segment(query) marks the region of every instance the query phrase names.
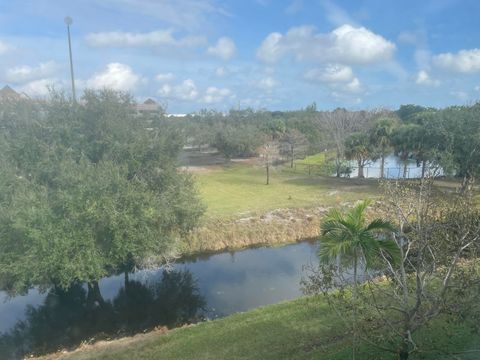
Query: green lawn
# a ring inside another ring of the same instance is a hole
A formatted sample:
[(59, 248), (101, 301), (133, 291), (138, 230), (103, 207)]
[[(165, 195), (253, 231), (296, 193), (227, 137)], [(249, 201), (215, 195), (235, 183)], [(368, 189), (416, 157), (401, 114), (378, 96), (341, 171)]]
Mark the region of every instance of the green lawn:
[(335, 156), (335, 151), (326, 151), (328, 152), (323, 152), (308, 156), (303, 159), (294, 161), (296, 164), (315, 165), (323, 165), (327, 159), (333, 159)]
[(230, 217), (247, 212), (263, 212), (278, 208), (292, 208), (334, 205), (343, 202), (376, 197), (378, 181), (374, 180), (342, 179), (330, 177), (309, 176), (304, 174), (291, 172), (288, 168), (283, 169), (279, 168), (273, 170), (271, 174), (270, 185), (265, 185), (265, 169), (248, 165), (234, 165), (195, 175), (201, 195), (207, 206), (207, 217), (223, 218)]
[[(344, 332), (341, 322), (321, 298), (308, 297), (297, 300), (256, 309), (249, 312), (236, 314), (223, 319), (199, 324), (191, 327), (176, 329), (166, 334), (150, 334), (137, 340), (118, 342), (62, 356), (61, 359), (76, 360), (113, 359), (117, 360), (190, 359), (267, 359), (306, 359), (347, 360), (351, 359), (350, 334)], [(477, 348), (480, 337), (469, 332), (466, 326), (458, 325), (439, 320), (433, 323), (427, 331), (416, 333), (415, 339), (419, 345), (433, 349), (439, 348), (459, 351)], [(379, 360), (397, 359), (396, 354), (386, 353), (365, 344), (359, 348), (358, 359)], [(413, 355), (410, 359), (436, 360), (449, 358), (436, 351)], [(457, 359), (478, 359), (478, 353), (470, 353)]]

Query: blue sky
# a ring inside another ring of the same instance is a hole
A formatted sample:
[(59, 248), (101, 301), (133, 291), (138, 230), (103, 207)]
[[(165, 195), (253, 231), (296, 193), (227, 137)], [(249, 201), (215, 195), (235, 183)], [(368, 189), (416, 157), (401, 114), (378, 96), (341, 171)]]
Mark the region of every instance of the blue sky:
[(69, 91), (69, 75), (66, 30), (63, 20), (66, 15), (73, 17), (72, 34), (75, 71), (78, 91), (85, 87), (100, 88), (105, 86), (132, 92), (140, 102), (149, 96), (168, 106), (168, 112), (180, 113), (209, 108), (225, 111), (233, 107), (247, 107), (286, 110), (302, 108), (316, 101), (318, 109), (397, 107), (401, 104), (412, 103), (438, 107), (469, 103), (480, 99), (480, 1), (474, 0), (390, 0), (246, 0), (240, 1), (198, 0), (32, 0), (14, 1), (0, 0), (0, 86), (7, 84), (32, 96), (46, 96), (47, 84)]

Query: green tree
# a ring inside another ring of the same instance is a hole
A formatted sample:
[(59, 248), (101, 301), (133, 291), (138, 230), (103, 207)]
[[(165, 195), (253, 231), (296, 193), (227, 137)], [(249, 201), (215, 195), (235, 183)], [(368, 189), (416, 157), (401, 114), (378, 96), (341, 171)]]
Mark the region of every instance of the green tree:
[(23, 291), (32, 286), (68, 288), (74, 282), (87, 282), (90, 295), (102, 303), (97, 282), (100, 278), (110, 273), (131, 271), (135, 268), (158, 264), (174, 250), (178, 238), (196, 224), (203, 211), (190, 176), (177, 171), (175, 162), (181, 145), (180, 136), (160, 117), (153, 119), (135, 115), (129, 95), (109, 90), (85, 92), (81, 105), (73, 105), (61, 94), (53, 92), (50, 100), (22, 121), (18, 121), (18, 112), (3, 113), (2, 121), (7, 125), (0, 134), (0, 161), (3, 169), (0, 180), (0, 287), (13, 292)]
[(353, 337), (352, 358), (355, 359), (357, 342), (356, 325), (356, 314), (358, 286), (358, 272), (360, 265), (364, 273), (375, 266), (376, 261), (382, 254), (394, 259), (398, 257), (399, 249), (395, 242), (389, 239), (385, 234), (396, 230), (391, 223), (379, 218), (367, 222), (365, 211), (369, 204), (369, 201), (364, 201), (353, 208), (344, 214), (335, 209), (331, 210), (321, 224), (320, 251), (320, 259), (322, 263), (328, 264), (339, 260), (347, 269), (353, 266), (353, 304), (354, 308), (353, 325)]
[(395, 155), (399, 157), (403, 164), (403, 178), (407, 178), (408, 160), (414, 151), (416, 146), (415, 139), (420, 131), (420, 126), (415, 124), (409, 124), (405, 125), (402, 125), (395, 129), (392, 133), (391, 139), (394, 150)]
[(370, 141), (368, 134), (363, 132), (358, 132), (353, 134), (346, 138), (345, 143), (345, 155), (348, 160), (356, 160), (358, 167), (358, 178), (364, 178), (364, 168), (367, 163), (371, 160), (375, 158), (374, 149)]
[(462, 178), (462, 191), (469, 191), (472, 189), (476, 179), (480, 174), (480, 102), (471, 107), (461, 106), (450, 107), (441, 111), (437, 114), (437, 119), (438, 127), (443, 127), (444, 141), (444, 150), (440, 155), (442, 165), (446, 168), (453, 169), (456, 175)]
[(391, 149), (391, 137), (394, 129), (396, 125), (395, 119), (390, 117), (383, 117), (378, 119), (374, 125), (370, 130), (370, 140), (372, 144), (378, 151), (381, 160), (380, 167), (380, 178), (384, 178), (385, 158), (390, 153)]

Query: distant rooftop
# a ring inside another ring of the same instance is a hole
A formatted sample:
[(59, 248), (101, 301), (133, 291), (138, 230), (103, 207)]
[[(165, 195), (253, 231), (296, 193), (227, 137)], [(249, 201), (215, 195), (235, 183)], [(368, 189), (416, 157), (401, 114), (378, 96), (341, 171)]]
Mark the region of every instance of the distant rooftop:
[(0, 100), (18, 100), (23, 98), (24, 99), (29, 99), (28, 95), (24, 93), (19, 93), (17, 92), (8, 85), (6, 85), (1, 89), (0, 90)]
[(157, 102), (150, 98), (146, 99), (148, 100), (145, 100), (143, 104), (150, 105), (156, 105), (157, 103)]

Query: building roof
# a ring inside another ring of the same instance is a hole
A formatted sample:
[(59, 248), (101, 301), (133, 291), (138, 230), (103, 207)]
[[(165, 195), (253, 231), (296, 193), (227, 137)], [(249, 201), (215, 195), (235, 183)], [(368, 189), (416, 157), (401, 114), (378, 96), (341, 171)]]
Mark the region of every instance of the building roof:
[(157, 104), (153, 99), (149, 98), (142, 104), (151, 105), (155, 105)]
[(0, 90), (0, 100), (18, 100), (24, 98), (30, 99), (28, 95), (22, 92), (23, 93), (18, 93), (8, 85), (6, 85), (1, 89)]

